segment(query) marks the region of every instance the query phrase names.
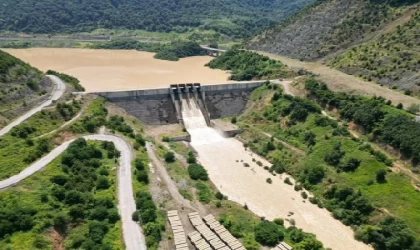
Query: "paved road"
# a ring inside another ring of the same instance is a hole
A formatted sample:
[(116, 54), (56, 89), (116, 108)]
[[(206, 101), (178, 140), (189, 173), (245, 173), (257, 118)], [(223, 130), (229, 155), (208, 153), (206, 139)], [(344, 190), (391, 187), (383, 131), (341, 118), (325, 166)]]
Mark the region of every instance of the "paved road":
[[(120, 164), (118, 172), (118, 188), (119, 210), (121, 217), (123, 229), (123, 235), (125, 244), (127, 250), (146, 250), (145, 238), (140, 227), (136, 222), (132, 221), (132, 214), (136, 209), (132, 181), (131, 162), (133, 158), (133, 154), (130, 145), (123, 139), (119, 137), (111, 135), (101, 135), (90, 135), (82, 137), (88, 140), (110, 141), (114, 143), (115, 147), (121, 152), (120, 160)], [(38, 161), (34, 163), (18, 174), (0, 182), (0, 190), (6, 189), (29, 177), (45, 167), (52, 161), (67, 149), (69, 145), (73, 140), (61, 144), (47, 155)]]
[(38, 112), (40, 112), (43, 108), (52, 104), (52, 102), (58, 100), (64, 93), (66, 89), (66, 85), (64, 83), (61, 79), (57, 77), (52, 75), (48, 75), (49, 78), (54, 82), (55, 86), (48, 100), (44, 102), (40, 105), (34, 108), (15, 120), (8, 125), (2, 129), (0, 131), (0, 136), (2, 136), (6, 134), (14, 127), (18, 125), (32, 116)]

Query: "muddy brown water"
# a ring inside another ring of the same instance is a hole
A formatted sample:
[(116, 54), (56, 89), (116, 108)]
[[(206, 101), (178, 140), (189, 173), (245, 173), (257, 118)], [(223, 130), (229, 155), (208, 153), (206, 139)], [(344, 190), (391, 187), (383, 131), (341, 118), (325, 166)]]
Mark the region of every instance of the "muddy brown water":
[(5, 49), (3, 50), (43, 71), (51, 69), (71, 75), (78, 78), (87, 91), (102, 91), (135, 89), (169, 87), (169, 84), (182, 83), (195, 83), (210, 84), (227, 82), (230, 75), (227, 71), (211, 69), (204, 65), (214, 58), (207, 56), (201, 56), (185, 58), (175, 62), (153, 59), (154, 53), (145, 52), (130, 50), (103, 50), (81, 49), (55, 48), (33, 48), (31, 49)]

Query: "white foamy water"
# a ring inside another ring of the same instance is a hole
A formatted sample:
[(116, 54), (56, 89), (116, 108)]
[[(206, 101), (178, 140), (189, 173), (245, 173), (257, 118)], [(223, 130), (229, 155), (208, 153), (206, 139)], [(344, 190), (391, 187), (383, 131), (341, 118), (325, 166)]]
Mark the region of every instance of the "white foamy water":
[(206, 128), (207, 124), (205, 119), (199, 107), (194, 98), (189, 98), (191, 99), (187, 100), (188, 98), (184, 95), (182, 99), (182, 115), (185, 127), (188, 129)]
[[(300, 192), (295, 192), (293, 186), (284, 183), (284, 178), (288, 177), (294, 182), (292, 177), (285, 175), (273, 176), (253, 161), (259, 161), (265, 166), (272, 166), (269, 162), (261, 157), (246, 150), (241, 142), (234, 138), (224, 138), (214, 129), (206, 126), (205, 119), (198, 108), (199, 112), (190, 110), (183, 110), (184, 123), (191, 136), (191, 144), (198, 153), (198, 160), (207, 170), (212, 181), (221, 192), (229, 197), (229, 199), (242, 205), (246, 204), (251, 211), (270, 220), (277, 218), (292, 219), (296, 220), (296, 226), (316, 235), (318, 240), (322, 241), (324, 246), (337, 250), (355, 249), (360, 250), (371, 250), (372, 248), (354, 239), (353, 232), (351, 228), (334, 219), (326, 209), (321, 209), (307, 201), (303, 201)], [(273, 184), (267, 184), (267, 178), (272, 178)], [(244, 167), (244, 163), (248, 163), (251, 167)], [(295, 213), (291, 217), (287, 216), (291, 212)]]

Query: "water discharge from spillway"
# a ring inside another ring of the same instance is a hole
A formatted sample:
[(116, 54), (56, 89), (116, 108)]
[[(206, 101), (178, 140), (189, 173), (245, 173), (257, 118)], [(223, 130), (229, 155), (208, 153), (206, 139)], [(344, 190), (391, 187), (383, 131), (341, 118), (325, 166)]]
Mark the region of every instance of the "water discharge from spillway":
[[(372, 250), (368, 246), (354, 239), (352, 229), (335, 220), (326, 209), (321, 209), (309, 202), (303, 201), (300, 193), (295, 191), (293, 187), (284, 183), (284, 178), (288, 177), (294, 182), (293, 178), (284, 174), (275, 176), (264, 170), (263, 166), (272, 166), (268, 161), (246, 149), (240, 141), (234, 138), (225, 138), (214, 129), (208, 126), (198, 104), (193, 96), (184, 95), (181, 99), (182, 103), (182, 113), (184, 124), (191, 136), (191, 146), (198, 152), (198, 160), (207, 170), (211, 180), (219, 190), (231, 200), (243, 205), (247, 205), (249, 209), (258, 215), (271, 220), (277, 218), (292, 219), (296, 220), (296, 226), (307, 232), (314, 233), (320, 241), (324, 242), (324, 247), (329, 247), (336, 250), (356, 249), (361, 250)], [(268, 178), (272, 178), (272, 184), (266, 183)], [(291, 211), (294, 216), (288, 216)]]

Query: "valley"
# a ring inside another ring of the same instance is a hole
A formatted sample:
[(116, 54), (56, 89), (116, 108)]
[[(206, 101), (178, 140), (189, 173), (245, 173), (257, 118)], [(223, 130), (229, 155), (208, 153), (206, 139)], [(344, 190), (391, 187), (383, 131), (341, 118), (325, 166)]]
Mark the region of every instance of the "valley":
[(0, 249), (91, 250), (365, 250), (420, 250), (420, 175), (419, 0), (268, 0), (152, 1), (146, 0), (78, 1), (23, 0), (17, 3), (5, 0), (0, 16)]

